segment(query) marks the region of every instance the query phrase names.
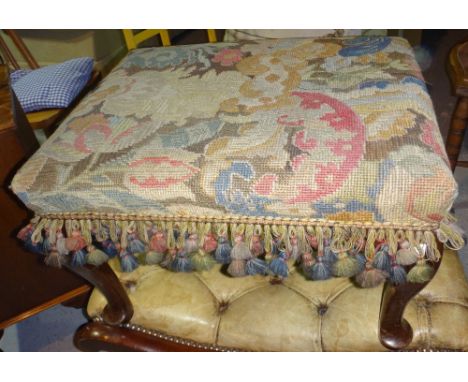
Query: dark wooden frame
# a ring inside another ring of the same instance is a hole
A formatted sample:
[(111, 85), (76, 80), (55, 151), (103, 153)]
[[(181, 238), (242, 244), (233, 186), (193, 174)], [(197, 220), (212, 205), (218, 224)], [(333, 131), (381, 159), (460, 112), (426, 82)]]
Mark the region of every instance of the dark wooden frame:
[(26, 224), (32, 216), (30, 212), (9, 189), (12, 177), (23, 163), (32, 155), (39, 145), (14, 93), (10, 90), (8, 66), (0, 64), (0, 141), (1, 145), (0, 154), (0, 261), (2, 265), (0, 269), (0, 332), (6, 328), (51, 307), (61, 303), (81, 308), (85, 306), (84, 302), (91, 291), (91, 286), (81, 278), (67, 272), (44, 266), (43, 262), (34, 254), (26, 251), (16, 237), (17, 230)]
[[(90, 283), (100, 290), (107, 299), (108, 303), (104, 310), (101, 322), (91, 322), (85, 325), (76, 332), (74, 341), (76, 346), (83, 351), (110, 350), (123, 351), (204, 351), (227, 350), (219, 347), (201, 344), (171, 336), (157, 335), (148, 330), (141, 331), (127, 327), (133, 315), (133, 308), (125, 289), (107, 263), (97, 267), (90, 266), (80, 267), (73, 267), (67, 262), (66, 267), (71, 271), (83, 277)], [(410, 300), (420, 292), (430, 281), (423, 283), (408, 283), (397, 286), (387, 283), (383, 290), (379, 321), (379, 339), (386, 348), (393, 350), (402, 350), (412, 342), (413, 332), (411, 326), (403, 317), (405, 309)], [(440, 265), (442, 258), (437, 262), (432, 263), (435, 275)], [(443, 257), (443, 244), (438, 241), (438, 249)]]
[(453, 113), (451, 123), (446, 142), (446, 148), (452, 170), (453, 172), (456, 166), (468, 167), (468, 161), (460, 161), (458, 160), (466, 130), (468, 123), (468, 41), (458, 44), (452, 48), (450, 52), (447, 64), (447, 70), (452, 83), (453, 93), (459, 97), (456, 107)]

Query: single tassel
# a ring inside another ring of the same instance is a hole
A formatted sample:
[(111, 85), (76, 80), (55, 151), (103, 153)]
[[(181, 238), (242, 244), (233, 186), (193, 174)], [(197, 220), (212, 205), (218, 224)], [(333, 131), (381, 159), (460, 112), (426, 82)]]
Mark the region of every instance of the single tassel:
[(289, 256), (288, 257), (292, 259), (294, 264), (295, 263), (299, 263), (301, 253), (299, 247), (299, 243), (297, 235), (297, 228), (291, 225), (288, 230), (287, 235), (288, 236), (286, 240), (287, 247), (286, 248)]
[(67, 237), (71, 237), (72, 233), (72, 220), (65, 220), (65, 229), (66, 235)]
[(161, 252), (152, 251), (148, 251), (145, 255), (145, 263), (149, 265), (154, 265), (159, 264), (163, 261), (165, 257), (165, 253)]
[(310, 279), (315, 280), (324, 280), (328, 279), (332, 277), (332, 273), (331, 268), (329, 263), (323, 260), (323, 256), (319, 256), (318, 255), (316, 263), (312, 265), (311, 270), (309, 275), (308, 275)]
[(227, 271), (231, 276), (236, 277), (241, 277), (246, 275), (245, 266), (248, 259), (253, 258), (248, 247), (243, 240), (243, 235), (236, 235), (234, 240), (235, 244), (231, 252), (231, 262), (228, 267)]
[(446, 221), (441, 222), (437, 231), (436, 231), (439, 241), (445, 244), (447, 248), (454, 250), (458, 250), (465, 246), (464, 232), (456, 225), (452, 221), (451, 223), (447, 218)]
[(218, 243), (215, 236), (212, 232), (210, 232), (205, 234), (202, 248), (204, 252), (209, 253), (209, 254), (213, 252), (217, 249)]
[(115, 220), (109, 220), (109, 226), (108, 224), (109, 230), (109, 236), (112, 241), (116, 242), (119, 240), (118, 237), (118, 228)]
[(86, 264), (87, 260), (87, 252), (83, 249), (79, 249), (81, 250), (74, 251), (72, 257), (72, 266), (82, 266)]
[(190, 235), (189, 233), (185, 241), (184, 248), (185, 252), (189, 254), (193, 253), (198, 251), (198, 234), (196, 233), (191, 233)]
[(251, 239), (250, 245), (250, 249), (251, 253), (254, 257), (258, 257), (264, 253), (264, 247), (261, 238), (261, 236), (257, 234), (254, 234)]
[(28, 224), (19, 231), (16, 236), (19, 239), (23, 241), (25, 241), (32, 236), (33, 228), (32, 224)]
[(388, 247), (389, 246), (380, 244), (377, 248), (378, 248), (375, 255), (372, 263), (373, 267), (384, 271), (388, 273), (390, 272), (391, 266), (391, 259), (388, 253)]
[(69, 253), (69, 251), (66, 246), (66, 239), (63, 235), (63, 233), (59, 231), (58, 233), (57, 231), (56, 242), (56, 246), (57, 252), (61, 255), (68, 255)]
[(267, 263), (271, 261), (272, 257), (273, 245), (273, 239), (270, 226), (268, 224), (264, 226), (264, 241), (265, 259)]
[(401, 266), (395, 263), (391, 266), (390, 273), (390, 278), (391, 282), (395, 285), (400, 285), (406, 283), (407, 275), (405, 269)]
[(253, 224), (247, 224), (246, 226), (245, 224), (244, 237), (244, 242), (250, 244), (253, 236), (254, 234), (255, 228)]
[(178, 250), (174, 248), (169, 248), (169, 249), (166, 253), (162, 261), (159, 265), (164, 268), (172, 270), (172, 266), (177, 254)]
[(342, 252), (338, 254), (338, 258), (336, 262), (332, 266), (332, 272), (334, 276), (339, 277), (351, 277), (357, 274), (360, 268), (359, 263), (357, 259), (351, 256), (346, 252)]
[(118, 255), (119, 253), (119, 248), (117, 248), (116, 244), (110, 239), (105, 239), (101, 244), (103, 250), (107, 255), (110, 258), (112, 258)]
[(418, 254), (417, 250), (413, 247), (412, 248), (408, 240), (403, 240), (400, 244), (400, 249), (397, 251), (396, 256), (396, 262), (401, 265), (405, 266), (413, 264), (417, 262), (418, 258)]
[(71, 232), (71, 237), (66, 238), (66, 248), (70, 251), (78, 251), (86, 247), (87, 245), (86, 241), (85, 240), (81, 235), (81, 233), (79, 229), (73, 229), (72, 234)]
[(137, 233), (136, 231), (132, 231), (128, 233), (127, 234), (127, 248), (132, 254), (136, 254), (145, 252), (145, 244), (138, 238)]
[(27, 250), (34, 253), (42, 255), (44, 254), (44, 250), (42, 244), (42, 242), (33, 242), (32, 239), (32, 235), (34, 231), (33, 224), (29, 224), (21, 230), (17, 235), (18, 238), (24, 242), (24, 245)]
[(149, 229), (151, 229), (152, 224), (149, 222), (142, 221), (138, 221), (136, 222), (137, 234), (138, 238), (145, 243), (149, 243), (148, 230)]
[(371, 264), (367, 262), (365, 270), (355, 276), (355, 280), (361, 287), (366, 288), (375, 287), (384, 282), (389, 275), (388, 273), (379, 269), (373, 268)]
[(193, 271), (193, 266), (190, 259), (187, 254), (184, 250), (181, 250), (176, 253), (175, 257), (172, 262), (170, 267), (172, 271), (179, 272), (189, 272)]
[(231, 251), (232, 249), (229, 240), (224, 236), (219, 236), (218, 239), (218, 244), (215, 253), (215, 259), (218, 263), (225, 264), (229, 264), (231, 261)]
[(206, 271), (211, 269), (216, 263), (216, 262), (208, 253), (201, 249), (199, 249), (197, 253), (194, 254), (191, 258), (191, 262), (194, 269), (198, 271)]
[(138, 263), (136, 259), (131, 253), (126, 250), (122, 250), (120, 254), (120, 260), (121, 270), (124, 272), (131, 272), (137, 268), (138, 267)]
[(298, 244), (298, 240), (297, 236), (292, 236), (294, 237), (290, 238), (291, 248), (290, 256), (296, 264), (300, 259), (300, 253)]
[(328, 240), (325, 240), (325, 245), (323, 253), (323, 261), (331, 265), (336, 262), (338, 258), (336, 253), (332, 251), (329, 245), (328, 244)]
[(56, 239), (57, 231), (58, 220), (54, 219), (51, 223), (49, 229), (47, 230), (50, 244), (51, 243), (54, 244), (56, 243)]
[(92, 245), (90, 245), (86, 248), (88, 249), (87, 263), (93, 265), (98, 266), (108, 261), (109, 257), (102, 251), (96, 248)]
[(45, 256), (44, 261), (46, 265), (58, 268), (61, 268), (64, 262), (64, 255), (62, 255), (57, 251), (51, 251)]
[(366, 266), (367, 260), (364, 254), (362, 253), (356, 253), (358, 254), (354, 255), (358, 263), (359, 270), (358, 273), (359, 273), (365, 270)]
[(268, 273), (268, 264), (263, 260), (256, 257), (253, 258), (246, 261), (245, 271), (247, 275), (267, 275)]
[(377, 231), (373, 228), (372, 228), (368, 230), (367, 239), (364, 250), (364, 253), (367, 259), (372, 260), (375, 253), (375, 242), (377, 238)]
[(428, 260), (435, 262), (437, 262), (440, 260), (441, 256), (440, 252), (438, 248), (436, 238), (435, 240), (435, 235), (430, 231), (425, 231), (424, 233), (424, 237), (427, 244), (426, 256)]
[(407, 281), (413, 283), (424, 283), (430, 281), (434, 274), (434, 269), (423, 259), (419, 259), (416, 265), (412, 267), (412, 269), (408, 272), (407, 277)]
[(92, 243), (91, 228), (91, 222), (88, 220), (81, 220), (79, 221), (81, 234), (87, 244), (91, 244)]
[(313, 236), (313, 235), (306, 234), (306, 239), (311, 248), (317, 250), (319, 245), (319, 242), (317, 236)]
[(151, 250), (156, 252), (159, 253), (165, 253), (168, 247), (167, 242), (166, 234), (162, 231), (156, 231), (151, 238), (149, 246)]
[(306, 277), (308, 279), (312, 279), (311, 273), (312, 271), (312, 267), (315, 263), (315, 259), (313, 257), (311, 253), (307, 251), (303, 253), (302, 257), (301, 268), (303, 273)]
[(284, 250), (280, 250), (279, 254), (274, 258), (272, 260), (269, 265), (269, 269), (270, 273), (281, 278), (285, 278), (288, 277), (289, 271), (287, 264), (287, 261), (289, 257), (285, 250), (283, 249)]

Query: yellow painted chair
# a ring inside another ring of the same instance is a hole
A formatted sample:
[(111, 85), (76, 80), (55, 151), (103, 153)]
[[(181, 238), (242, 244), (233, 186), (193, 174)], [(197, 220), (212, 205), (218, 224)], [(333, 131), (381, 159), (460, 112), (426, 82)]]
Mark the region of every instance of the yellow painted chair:
[[(124, 29), (123, 33), (128, 50), (132, 50), (137, 48), (141, 43), (153, 37), (159, 36), (162, 46), (171, 46), (171, 41), (170, 36), (168, 30), (164, 29), (148, 29), (135, 33), (130, 29)], [(212, 29), (207, 29), (208, 41), (211, 42), (217, 42), (216, 30)]]

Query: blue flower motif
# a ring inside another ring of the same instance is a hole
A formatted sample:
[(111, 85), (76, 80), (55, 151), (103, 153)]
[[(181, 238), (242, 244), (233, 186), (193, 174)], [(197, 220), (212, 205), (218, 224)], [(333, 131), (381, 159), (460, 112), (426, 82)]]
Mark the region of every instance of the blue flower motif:
[(391, 39), (387, 37), (370, 37), (362, 36), (347, 41), (343, 44), (347, 45), (339, 51), (339, 55), (346, 57), (360, 56), (363, 55), (372, 54), (384, 49), (391, 43)]
[[(180, 65), (185, 61), (194, 61), (195, 57), (189, 49), (178, 47), (169, 47), (162, 49), (158, 49), (156, 54), (153, 50), (138, 50), (130, 54), (123, 64), (124, 69), (134, 66), (141, 68), (154, 68), (159, 70)], [(188, 59), (192, 56), (192, 60)]]
[(390, 83), (390, 81), (384, 80), (372, 80), (363, 82), (359, 85), (359, 89), (362, 89), (376, 87), (379, 89), (383, 89), (387, 87)]
[(208, 69), (212, 66), (209, 57), (217, 51), (226, 46), (205, 46), (195, 45), (193, 46), (174, 46), (156, 50), (152, 49), (139, 49), (131, 53), (127, 58), (122, 65), (123, 68), (129, 68), (135, 66), (144, 69), (153, 69), (162, 70), (179, 66), (183, 64), (187, 66), (194, 65), (194, 64), (201, 65), (204, 69)]
[[(257, 196), (254, 192), (246, 195), (240, 190), (232, 189), (232, 176), (235, 174), (246, 180), (250, 180), (254, 178), (255, 174), (251, 166), (248, 162), (233, 162), (229, 169), (220, 171), (219, 175), (214, 184), (216, 195), (216, 203), (225, 207), (229, 210), (240, 214), (260, 216), (266, 214), (264, 207), (264, 205), (272, 202), (269, 198)], [(271, 212), (267, 212), (274, 217), (278, 215)]]
[(411, 83), (418, 85), (426, 92), (428, 92), (428, 90), (425, 82), (422, 80), (416, 77), (412, 76), (405, 76), (401, 81), (402, 84), (413, 84)]

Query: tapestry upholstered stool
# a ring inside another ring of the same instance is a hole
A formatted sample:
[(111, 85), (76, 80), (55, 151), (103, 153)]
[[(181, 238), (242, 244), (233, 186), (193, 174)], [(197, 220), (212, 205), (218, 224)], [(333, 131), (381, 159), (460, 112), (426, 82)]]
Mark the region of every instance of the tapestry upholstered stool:
[(458, 193), (423, 78), (408, 43), (401, 38), (361, 37), (349, 38), (285, 39), (142, 49), (133, 50), (92, 93), (87, 96), (13, 179), (12, 190), (37, 215), (18, 235), (30, 250), (43, 254), (47, 265), (66, 266), (98, 286), (87, 308), (94, 321), (77, 332), (76, 343), (83, 349), (155, 349), (163, 341), (167, 348), (266, 350), (373, 350), (409, 348), (468, 348), (467, 286), (454, 251), (447, 251), (442, 262), (443, 244), (456, 251), (465, 243), (448, 212)]

